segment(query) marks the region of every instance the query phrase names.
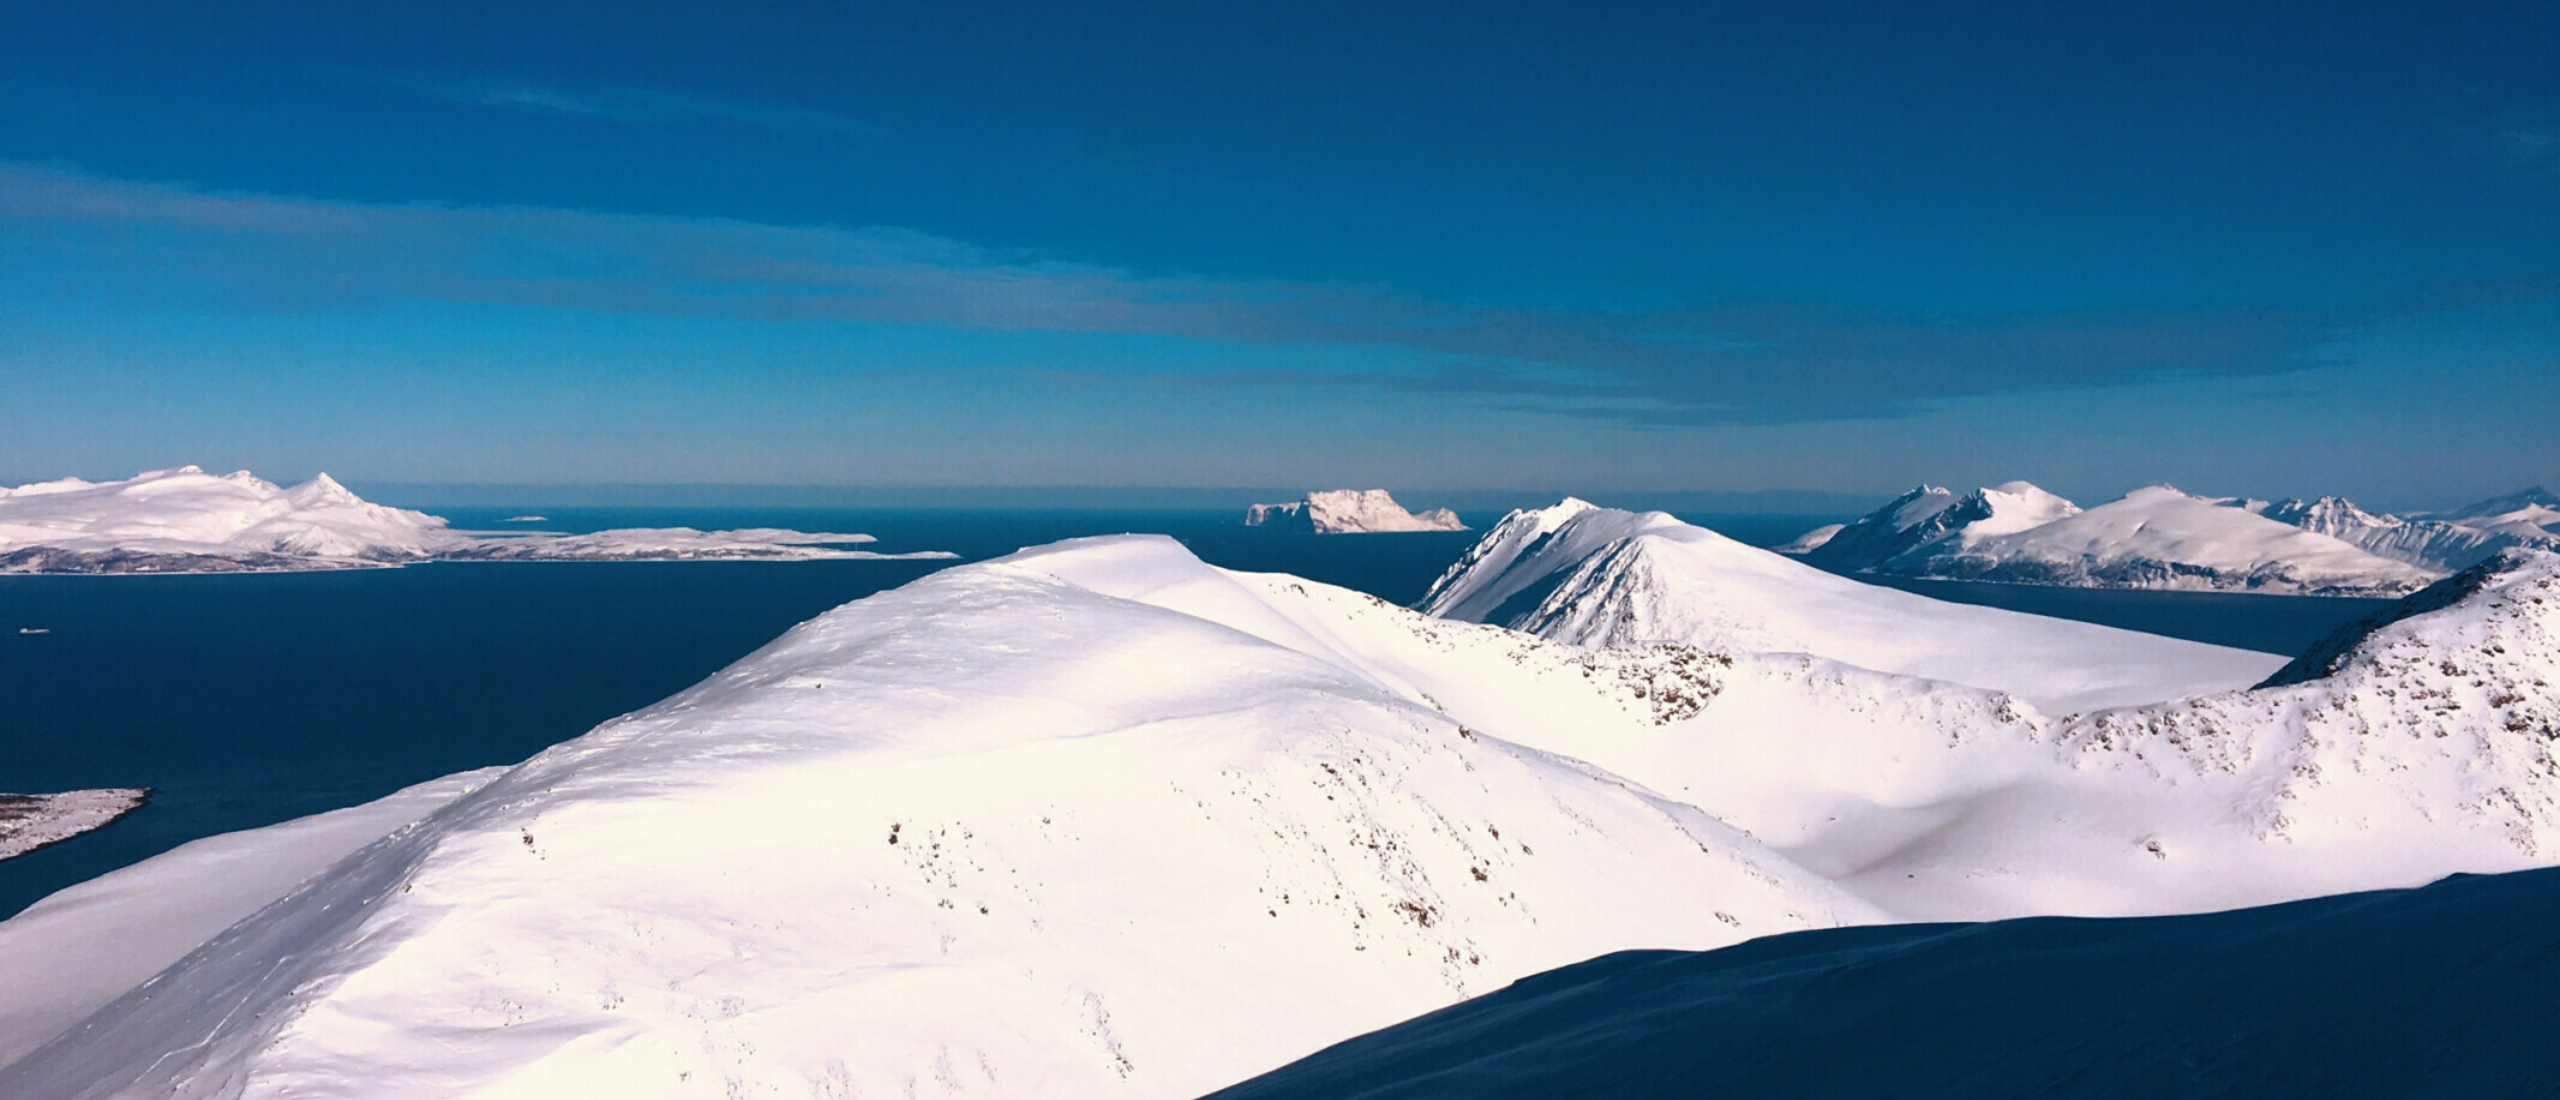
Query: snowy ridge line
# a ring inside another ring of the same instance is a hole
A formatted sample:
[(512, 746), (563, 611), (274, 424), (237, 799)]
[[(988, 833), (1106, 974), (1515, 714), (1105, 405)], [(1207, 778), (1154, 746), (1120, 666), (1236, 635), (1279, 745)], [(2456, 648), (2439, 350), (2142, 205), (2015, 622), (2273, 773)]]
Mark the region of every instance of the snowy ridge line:
[[(1821, 654), (1672, 639), (1590, 648), (1416, 613), (1292, 576), (1219, 571), (1161, 537), (1076, 540), (943, 572), (821, 615), (690, 690), (539, 755), (383, 832), (142, 982), (18, 1021), (51, 1037), (0, 1071), (0, 1095), (435, 1097), (486, 1092), (738, 1093), (1188, 1097), (1528, 974), (1631, 946), (1709, 948), (1781, 931), (1883, 921), (2202, 911), (2559, 861), (2560, 554), (2505, 557), (2450, 600), (2371, 630), (2325, 678), (2253, 690), (2272, 664), (2182, 698), (2051, 713), (2015, 693), (1874, 670)], [(1504, 555), (1532, 559), (1589, 515), (1611, 561), (1717, 565), (1819, 604), (1841, 579), (1780, 558), (1777, 570), (1678, 523), (1584, 509), (1492, 531), (1450, 599)], [(0, 956), (74, 957), (118, 928), (97, 921), (0, 932)], [(131, 868), (137, 880), (197, 881), (200, 855)]]
[(1852, 523), (1812, 530), (1782, 549), (1834, 571), (2064, 586), (2254, 591), (2306, 595), (2399, 596), (2509, 548), (2560, 549), (2560, 497), (2538, 488), (2464, 507), (2444, 517), (2403, 517), (2372, 514), (2339, 497), (2272, 502), (2191, 496), (2166, 486), (2151, 486), (2088, 511), (2022, 481), (1960, 495), (1946, 489), (1922, 485)]
[(1417, 609), (1435, 617), (1500, 625), (1586, 648), (1676, 642), (1729, 652), (1812, 654), (1868, 669), (2008, 692), (2055, 711), (2141, 703), (2247, 685), (2283, 664), (2281, 657), (1988, 608), (1953, 604), (1843, 578), (1770, 551), (1753, 548), (1660, 512), (1633, 514), (1570, 498), (1548, 509), (1516, 511), (1492, 529), (1426, 592)]
[(398, 566), (430, 561), (838, 560), (951, 558), (947, 552), (888, 554), (847, 548), (876, 541), (868, 534), (809, 533), (768, 528), (705, 532), (687, 528), (618, 529), (579, 535), (455, 531), (440, 517), (365, 502), (324, 473), (299, 486), (283, 488), (242, 471), (217, 477), (188, 465), (99, 484), (70, 478), (0, 490), (0, 573), (127, 574), (276, 572)]

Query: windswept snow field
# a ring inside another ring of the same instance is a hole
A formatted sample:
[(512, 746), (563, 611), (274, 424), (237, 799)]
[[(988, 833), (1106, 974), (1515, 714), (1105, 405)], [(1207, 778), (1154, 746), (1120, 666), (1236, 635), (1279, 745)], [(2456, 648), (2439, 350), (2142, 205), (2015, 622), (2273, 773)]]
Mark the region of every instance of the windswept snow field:
[[(2182, 913), (2551, 864), (2560, 848), (2559, 555), (2517, 549), (2489, 560), (2296, 662), (1877, 592), (1663, 518), (1571, 506), (1512, 515), (1448, 574), (1425, 615), (1291, 576), (1217, 570), (1162, 537), (1086, 538), (948, 570), (821, 615), (704, 683), (496, 775), (464, 775), (381, 804), (175, 850), (0, 924), (0, 974), (40, 965), (86, 978), (5, 1022), (3, 1096), (787, 1095), (1192, 1096), (1527, 975), (1623, 948), (1711, 949), (1778, 932), (1920, 919)], [(1944, 628), (1941, 658), (1899, 636)], [(249, 852), (262, 878), (218, 873)], [(1520, 615), (1524, 630), (1454, 620)], [(192, 896), (159, 884), (221, 882)]]

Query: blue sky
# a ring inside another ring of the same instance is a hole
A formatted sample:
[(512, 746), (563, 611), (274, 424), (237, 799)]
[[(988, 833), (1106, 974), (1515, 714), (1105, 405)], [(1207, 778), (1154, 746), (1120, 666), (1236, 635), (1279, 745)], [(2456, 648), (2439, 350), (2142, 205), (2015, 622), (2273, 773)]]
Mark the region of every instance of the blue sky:
[(2560, 476), (2560, 67), (2553, 5), (1548, 5), (1275, 5), (667, 5), (25, 4), (0, 7), (0, 481), (192, 463), (378, 482), (1271, 486), (1884, 493), (1918, 480), (1969, 484), (2023, 477), (2087, 498), (2158, 480), (2233, 495), (2348, 493), (2385, 507), (2439, 506)]

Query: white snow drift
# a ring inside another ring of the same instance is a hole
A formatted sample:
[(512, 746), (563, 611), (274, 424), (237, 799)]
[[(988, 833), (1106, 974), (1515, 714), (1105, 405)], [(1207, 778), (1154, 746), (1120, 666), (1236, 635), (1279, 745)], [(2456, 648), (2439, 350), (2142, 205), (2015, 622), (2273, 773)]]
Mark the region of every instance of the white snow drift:
[[(153, 976), (0, 1017), (23, 1040), (56, 1036), (0, 1072), (0, 1096), (861, 1095), (1188, 1096), (1525, 974), (1618, 947), (1709, 947), (1788, 928), (1892, 919), (2193, 910), (2553, 862), (2560, 843), (2552, 738), (2560, 735), (2560, 556), (2511, 552), (2250, 689), (2266, 667), (2170, 675), (2217, 691), (2093, 713), (2054, 716), (2020, 695), (1861, 668), (1819, 648), (1863, 635), (1797, 634), (1793, 652), (1753, 652), (1746, 630), (1595, 649), (1409, 612), (1339, 588), (1206, 567), (1167, 539), (1128, 537), (1073, 542), (945, 572), (824, 614), (701, 685), (489, 779), (475, 776), (346, 828), (301, 823), (181, 850), (94, 884), (105, 894), (208, 879), (219, 853), (275, 849), (309, 880), (128, 911), (107, 906), (0, 924), (0, 966), (169, 963)], [(1679, 593), (1778, 599), (1792, 580), (1807, 606), (1854, 609), (1841, 578), (1773, 569), (1655, 520), (1580, 507), (1514, 515), (1456, 575), (1503, 579), (1547, 545), (1609, 535), (1575, 572), (1618, 572), (1552, 617), (1662, 623)], [(2068, 697), (2087, 673), (2065, 663), (2003, 672), (2021, 689)], [(1976, 623), (1951, 646), (2037, 638)], [(1868, 621), (1925, 628), (1928, 600)], [(236, 913), (246, 917), (188, 951), (173, 947)]]
[(1399, 505), (1385, 489), (1366, 490), (1335, 490), (1312, 492), (1298, 502), (1250, 505), (1245, 524), (1326, 534), (1388, 533), (1428, 531), (1463, 531), (1468, 529), (1447, 507), (1413, 514)]
[(534, 534), (477, 535), (451, 530), (444, 518), (365, 502), (324, 473), (288, 490), (242, 471), (218, 477), (189, 465), (99, 484), (69, 478), (0, 490), (0, 573), (174, 573), (295, 571), (398, 565), (434, 560), (517, 561), (786, 560), (953, 557), (947, 553), (883, 554), (849, 547), (874, 541), (873, 536), (760, 529), (705, 532), (687, 528), (631, 528), (572, 535)]

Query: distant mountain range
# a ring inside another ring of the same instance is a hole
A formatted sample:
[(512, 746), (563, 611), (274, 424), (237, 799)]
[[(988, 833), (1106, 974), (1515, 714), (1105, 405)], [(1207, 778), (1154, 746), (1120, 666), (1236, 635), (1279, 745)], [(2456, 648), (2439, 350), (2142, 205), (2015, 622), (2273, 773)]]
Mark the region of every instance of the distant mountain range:
[(2560, 549), (2560, 497), (2538, 487), (2434, 516), (2403, 517), (2371, 513), (2340, 497), (2270, 501), (2195, 496), (2164, 485), (2145, 487), (2107, 504), (2087, 509), (2023, 481), (1963, 493), (1924, 484), (1851, 523), (1811, 531), (1781, 549), (1829, 570), (1902, 576), (2086, 587), (2225, 590), (2311, 595), (2389, 596), (2407, 593), (2509, 548)]
[(191, 465), (100, 483), (71, 478), (0, 489), (0, 573), (70, 573), (97, 574), (283, 572), (395, 566), (430, 561), (790, 560), (905, 557), (947, 558), (948, 553), (890, 555), (849, 548), (876, 540), (868, 534), (811, 533), (773, 529), (704, 532), (688, 528), (628, 528), (577, 534), (455, 531), (442, 517), (366, 502), (325, 473), (289, 489), (242, 471), (217, 476)]

